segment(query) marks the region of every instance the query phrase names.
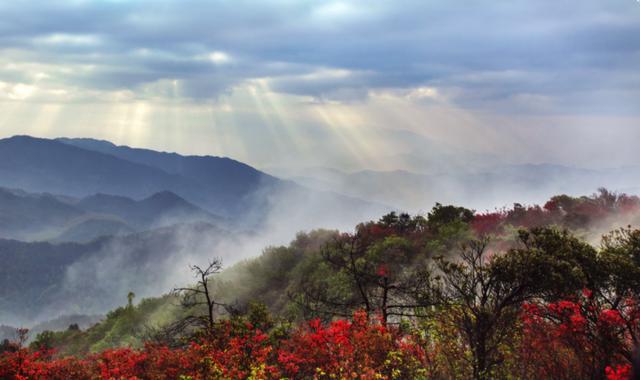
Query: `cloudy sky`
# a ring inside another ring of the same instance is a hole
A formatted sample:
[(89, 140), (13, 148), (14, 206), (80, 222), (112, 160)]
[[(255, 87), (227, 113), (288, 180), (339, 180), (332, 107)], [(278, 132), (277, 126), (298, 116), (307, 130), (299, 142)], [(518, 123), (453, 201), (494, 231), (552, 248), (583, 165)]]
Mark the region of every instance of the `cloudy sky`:
[(605, 167), (640, 163), (640, 3), (636, 0), (521, 0), (311, 1), (295, 0), (159, 1), (42, 0), (44, 1), (0, 1), (0, 135), (28, 134), (45, 137), (96, 137), (119, 143), (185, 153), (226, 155), (263, 168), (290, 166), (331, 166), (348, 170), (401, 168), (431, 157), (425, 152), (474, 153), (468, 157), (490, 157), (501, 162), (548, 162), (587, 167)]

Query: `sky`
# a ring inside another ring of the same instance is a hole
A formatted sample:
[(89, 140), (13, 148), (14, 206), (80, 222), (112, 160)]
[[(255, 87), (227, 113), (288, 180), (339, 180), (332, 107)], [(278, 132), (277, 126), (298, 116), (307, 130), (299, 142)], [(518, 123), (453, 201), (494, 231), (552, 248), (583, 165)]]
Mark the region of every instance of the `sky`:
[(482, 160), (493, 163), (555, 163), (579, 167), (600, 168), (640, 164), (640, 2), (636, 0), (524, 0), (306, 1), (302, 0), (164, 1), (48, 0), (50, 1), (0, 1), (0, 137), (23, 134), (45, 137), (93, 137), (129, 145), (183, 153), (228, 156), (264, 169), (290, 167), (332, 167), (349, 171), (365, 169), (427, 171), (451, 156), (467, 166)]

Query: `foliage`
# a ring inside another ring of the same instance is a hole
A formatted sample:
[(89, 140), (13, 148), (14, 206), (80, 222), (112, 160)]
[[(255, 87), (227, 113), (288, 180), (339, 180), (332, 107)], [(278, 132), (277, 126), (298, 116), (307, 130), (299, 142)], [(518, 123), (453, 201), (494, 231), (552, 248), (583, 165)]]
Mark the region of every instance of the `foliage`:
[(388, 328), (378, 323), (370, 322), (364, 313), (357, 313), (351, 321), (341, 320), (325, 325), (318, 320), (312, 320), (306, 325), (294, 330), (288, 338), (272, 340), (267, 333), (257, 328), (247, 321), (228, 320), (218, 323), (216, 334), (195, 342), (186, 348), (172, 349), (165, 346), (148, 344), (141, 351), (127, 348), (106, 350), (84, 358), (72, 357), (56, 358), (50, 351), (21, 349), (0, 354), (0, 379), (122, 379), (257, 379), (312, 378), (320, 379), (341, 378), (386, 379), (425, 378), (429, 375), (428, 363), (429, 357), (416, 340), (403, 334), (396, 328)]
[(150, 338), (158, 327), (163, 326), (178, 318), (181, 312), (177, 305), (177, 301), (172, 295), (159, 298), (144, 299), (137, 305), (121, 307), (109, 312), (104, 320), (85, 330), (81, 330), (72, 324), (68, 329), (61, 331), (44, 331), (36, 335), (31, 345), (31, 349), (55, 348), (57, 356), (78, 355), (89, 353), (95, 353), (106, 349), (125, 346), (129, 347), (140, 348), (144, 347), (144, 341)]
[[(178, 307), (176, 295), (125, 306), (110, 313), (104, 322), (84, 331), (74, 328), (66, 331), (41, 333), (28, 349), (19, 342), (5, 342), (0, 359), (0, 378), (19, 378), (272, 379), (348, 379), (540, 379), (619, 379), (630, 378), (640, 331), (640, 231), (629, 227), (606, 234), (597, 248), (579, 237), (610, 225), (612, 220), (634, 220), (640, 210), (638, 198), (601, 191), (592, 197), (553, 197), (544, 207), (516, 205), (511, 209), (477, 215), (462, 207), (436, 205), (426, 217), (390, 213), (377, 220), (358, 225), (352, 233), (320, 230), (301, 234), (287, 247), (268, 247), (260, 257), (236, 265), (210, 278), (205, 270), (194, 287), (185, 288), (198, 296), (184, 309)], [(202, 316), (203, 323), (178, 346), (168, 346), (160, 340), (149, 340), (149, 321), (159, 328), (192, 316)], [(224, 303), (229, 314), (213, 313), (207, 294), (217, 303)]]

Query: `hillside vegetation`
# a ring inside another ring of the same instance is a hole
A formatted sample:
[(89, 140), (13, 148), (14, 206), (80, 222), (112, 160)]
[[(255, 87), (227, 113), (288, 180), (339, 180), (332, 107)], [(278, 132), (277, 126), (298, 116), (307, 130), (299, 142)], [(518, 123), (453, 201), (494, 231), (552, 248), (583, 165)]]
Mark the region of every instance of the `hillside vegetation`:
[(28, 348), (17, 342), (5, 342), (0, 360), (0, 378), (109, 378), (196, 379), (271, 378), (310, 379), (351, 378), (374, 379), (540, 379), (617, 379), (629, 376), (640, 331), (640, 231), (633, 228), (640, 216), (640, 198), (602, 191), (590, 197), (556, 196), (542, 206), (521, 206), (480, 214), (462, 207), (437, 204), (427, 215), (387, 214), (378, 220), (360, 224), (350, 233), (320, 230), (299, 234), (288, 246), (268, 247), (259, 257), (241, 262), (219, 273), (195, 268), (194, 285), (161, 298), (142, 300), (137, 306), (131, 293), (128, 304), (108, 314), (105, 320), (84, 331), (72, 325), (65, 331), (40, 333)]

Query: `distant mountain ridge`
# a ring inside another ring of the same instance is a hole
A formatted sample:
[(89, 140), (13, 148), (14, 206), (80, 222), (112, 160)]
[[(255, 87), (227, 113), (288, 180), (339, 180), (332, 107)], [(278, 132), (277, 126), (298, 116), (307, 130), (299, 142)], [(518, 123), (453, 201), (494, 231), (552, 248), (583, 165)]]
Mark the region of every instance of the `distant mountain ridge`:
[(79, 199), (71, 197), (56, 196), (47, 193), (39, 194), (0, 188), (0, 238), (5, 238), (22, 240), (89, 241), (101, 236), (120, 235), (180, 223), (204, 221), (214, 224), (228, 224), (224, 219), (207, 212), (195, 206), (173, 193), (166, 191), (155, 194), (139, 201), (127, 197), (102, 194), (98, 194)]
[(288, 171), (284, 169), (275, 169), (273, 173), (283, 178), (288, 178), (309, 188), (340, 193), (373, 202), (379, 202), (412, 212), (425, 211), (436, 202), (468, 205), (479, 210), (493, 209), (497, 207), (510, 206), (513, 202), (538, 203), (555, 194), (590, 194), (600, 187), (606, 187), (614, 191), (637, 193), (640, 182), (640, 167), (632, 167), (601, 170), (588, 169), (552, 164), (521, 164), (519, 165), (499, 165), (479, 170), (462, 170), (430, 174), (423, 174), (404, 170), (382, 171), (365, 170), (348, 173), (328, 168), (310, 168), (303, 170)]
[(207, 193), (207, 198), (199, 194), (194, 194), (194, 199), (198, 198), (204, 207), (224, 215), (235, 215), (255, 206), (260, 201), (252, 197), (260, 190), (271, 187), (286, 186), (284, 182), (238, 161), (224, 157), (202, 156), (183, 156), (176, 153), (158, 152), (149, 149), (131, 148), (127, 146), (118, 146), (108, 141), (83, 138), (79, 139), (59, 138), (55, 140), (65, 144), (101, 153), (111, 155), (120, 159), (157, 169), (184, 179), (202, 189), (202, 193)]
[(0, 140), (0, 186), (19, 188), (29, 191), (57, 193), (77, 197), (81, 197), (101, 192), (111, 194), (123, 195), (137, 199), (146, 197), (156, 192), (167, 190), (175, 192), (184, 191), (192, 185), (189, 181), (176, 175), (172, 175), (152, 167), (123, 160), (114, 156), (84, 149), (52, 140), (42, 139), (25, 136), (16, 136)]
[(276, 187), (284, 185), (283, 181), (257, 170), (250, 166), (230, 158), (207, 156), (183, 156), (176, 153), (159, 152), (147, 149), (133, 148), (126, 146), (118, 146), (108, 141), (83, 138), (74, 139), (68, 138), (59, 138), (55, 140), (73, 146), (97, 152), (111, 155), (120, 159), (161, 170), (171, 175), (175, 175), (185, 179), (203, 188), (215, 202), (205, 201), (204, 206), (223, 214), (232, 215), (242, 211), (242, 207), (238, 207), (252, 196), (258, 189), (272, 186)]
[[(248, 228), (257, 228), (270, 222), (274, 214), (282, 214), (299, 218), (298, 228), (308, 228), (320, 226), (337, 227), (333, 222), (340, 221), (345, 226), (389, 209), (388, 207), (335, 193), (308, 189), (291, 181), (279, 179), (232, 159), (207, 156), (182, 156), (178, 154), (118, 146), (104, 141), (88, 139), (44, 139), (25, 136), (15, 136), (0, 140), (0, 187), (23, 189), (32, 192), (49, 192), (79, 198), (101, 193), (137, 199), (147, 198), (155, 193), (167, 191), (210, 213), (224, 217)], [(329, 208), (336, 211), (330, 214), (325, 213)]]
[(175, 194), (169, 191), (161, 191), (141, 200), (137, 201), (121, 196), (117, 196), (99, 193), (88, 197), (82, 198), (76, 205), (84, 210), (98, 213), (113, 214), (136, 226), (149, 227), (159, 223), (162, 219), (176, 219), (177, 223), (186, 220), (205, 220), (211, 222), (224, 222), (223, 218), (212, 214), (192, 204)]

